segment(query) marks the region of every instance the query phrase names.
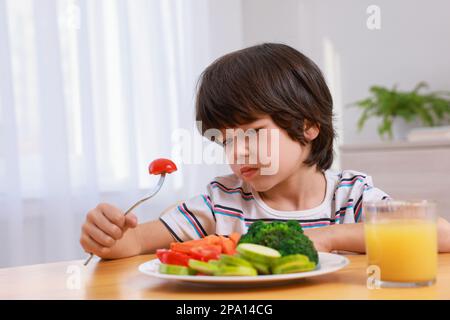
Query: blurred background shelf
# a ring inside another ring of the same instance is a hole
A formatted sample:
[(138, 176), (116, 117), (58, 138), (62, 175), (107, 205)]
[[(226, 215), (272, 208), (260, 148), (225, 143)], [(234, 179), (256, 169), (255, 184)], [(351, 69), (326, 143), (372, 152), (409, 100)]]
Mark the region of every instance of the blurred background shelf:
[(367, 173), (373, 177), (375, 186), (382, 189), (393, 197), (399, 199), (422, 199), (433, 200), (437, 202), (439, 215), (450, 219), (450, 173), (450, 141), (431, 141), (427, 142), (400, 142), (365, 144), (352, 144), (340, 146), (341, 168), (357, 170)]

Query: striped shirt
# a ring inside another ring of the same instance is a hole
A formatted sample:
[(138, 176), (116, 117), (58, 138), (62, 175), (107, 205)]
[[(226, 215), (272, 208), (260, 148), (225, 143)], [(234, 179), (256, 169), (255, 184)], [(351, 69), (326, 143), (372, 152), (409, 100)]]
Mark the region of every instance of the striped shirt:
[(322, 203), (315, 208), (299, 211), (282, 211), (271, 208), (263, 201), (258, 193), (246, 182), (233, 174), (217, 177), (207, 185), (207, 192), (192, 198), (179, 205), (173, 210), (162, 215), (160, 219), (177, 241), (184, 241), (201, 238), (211, 234), (228, 235), (233, 232), (244, 234), (253, 222), (262, 220), (267, 222), (278, 221), (297, 220), (303, 228), (316, 228), (335, 224), (352, 223), (363, 221), (362, 201), (383, 200), (389, 198), (387, 194), (373, 186), (372, 178), (364, 173), (348, 170), (337, 172), (328, 170), (324, 172), (327, 182), (326, 194)]

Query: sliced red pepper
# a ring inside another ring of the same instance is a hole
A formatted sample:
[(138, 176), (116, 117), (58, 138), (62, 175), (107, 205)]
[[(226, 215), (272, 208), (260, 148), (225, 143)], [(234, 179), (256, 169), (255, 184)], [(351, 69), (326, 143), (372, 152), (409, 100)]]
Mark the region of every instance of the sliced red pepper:
[(167, 260), (166, 258), (168, 254), (169, 251), (170, 253), (170, 250), (166, 249), (159, 249), (156, 251), (156, 255), (159, 260), (163, 263)]
[(203, 239), (198, 239), (200, 240), (193, 240), (182, 242), (174, 242), (170, 244), (170, 250), (188, 254), (189, 254), (191, 248), (204, 244)]
[(157, 250), (156, 254), (158, 258), (162, 263), (175, 265), (188, 266), (188, 262), (191, 257), (189, 255), (182, 253), (166, 249), (161, 249)]
[(201, 246), (197, 246), (190, 249), (189, 255), (194, 259), (207, 262), (207, 261), (212, 260), (219, 260), (222, 249), (223, 248), (219, 245), (203, 245)]

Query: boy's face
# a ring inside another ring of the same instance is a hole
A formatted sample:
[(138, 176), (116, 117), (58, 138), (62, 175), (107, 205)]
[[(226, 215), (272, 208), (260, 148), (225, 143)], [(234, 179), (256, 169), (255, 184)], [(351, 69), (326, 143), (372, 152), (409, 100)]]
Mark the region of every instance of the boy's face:
[[(297, 141), (292, 139), (285, 130), (277, 126), (270, 116), (263, 116), (255, 121), (238, 127), (233, 129), (221, 130), (224, 137), (226, 155), (231, 168), (233, 172), (251, 185), (257, 192), (263, 192), (269, 190), (306, 166), (304, 162), (307, 158), (310, 152), (310, 143), (304, 146)], [(316, 126), (310, 126), (304, 133), (306, 140), (311, 141), (317, 137), (319, 130)]]

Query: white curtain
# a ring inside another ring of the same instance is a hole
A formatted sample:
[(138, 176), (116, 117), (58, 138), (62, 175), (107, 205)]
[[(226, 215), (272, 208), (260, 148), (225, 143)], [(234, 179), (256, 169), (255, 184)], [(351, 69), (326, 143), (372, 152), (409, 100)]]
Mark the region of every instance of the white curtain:
[[(147, 174), (147, 166), (152, 159), (172, 156), (174, 145), (171, 134), (182, 127), (194, 134), (194, 103), (196, 82), (201, 72), (216, 56), (217, 49), (211, 48), (209, 1), (203, 0), (78, 0), (0, 0), (0, 267), (81, 258), (85, 256), (78, 243), (81, 224), (87, 211), (99, 202), (111, 202), (124, 210), (149, 191), (158, 179)], [(223, 166), (177, 163), (180, 171), (168, 176), (161, 192), (137, 210), (140, 221), (155, 219), (163, 209), (174, 202), (201, 192), (209, 179), (228, 170)]]

